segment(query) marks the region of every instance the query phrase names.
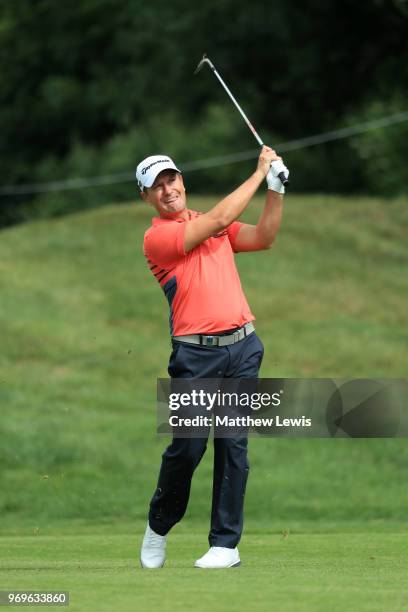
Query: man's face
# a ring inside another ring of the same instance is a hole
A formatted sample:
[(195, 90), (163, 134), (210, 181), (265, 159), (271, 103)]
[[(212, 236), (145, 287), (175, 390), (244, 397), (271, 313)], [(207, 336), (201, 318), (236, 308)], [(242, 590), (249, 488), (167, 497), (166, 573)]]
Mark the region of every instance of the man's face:
[(154, 206), (161, 216), (170, 218), (183, 211), (186, 207), (186, 202), (185, 189), (182, 176), (173, 170), (163, 170), (156, 178), (151, 188), (147, 188), (141, 193), (143, 200)]

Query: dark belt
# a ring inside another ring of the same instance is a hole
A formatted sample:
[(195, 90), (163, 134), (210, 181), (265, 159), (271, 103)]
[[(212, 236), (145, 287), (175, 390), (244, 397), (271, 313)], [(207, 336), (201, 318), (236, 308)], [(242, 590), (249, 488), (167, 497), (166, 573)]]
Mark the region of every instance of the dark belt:
[(184, 342), (209, 347), (230, 345), (242, 340), (255, 331), (254, 325), (250, 322), (232, 332), (221, 335), (210, 335), (196, 334), (180, 336), (173, 336), (172, 339), (176, 341)]

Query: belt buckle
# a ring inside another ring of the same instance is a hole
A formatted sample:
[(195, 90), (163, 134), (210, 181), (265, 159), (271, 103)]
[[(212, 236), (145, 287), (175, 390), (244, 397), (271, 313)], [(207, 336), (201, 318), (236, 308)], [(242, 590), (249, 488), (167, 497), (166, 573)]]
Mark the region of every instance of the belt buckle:
[(205, 340), (205, 346), (206, 346), (210, 347), (215, 345), (214, 343), (215, 337), (213, 336), (204, 336)]

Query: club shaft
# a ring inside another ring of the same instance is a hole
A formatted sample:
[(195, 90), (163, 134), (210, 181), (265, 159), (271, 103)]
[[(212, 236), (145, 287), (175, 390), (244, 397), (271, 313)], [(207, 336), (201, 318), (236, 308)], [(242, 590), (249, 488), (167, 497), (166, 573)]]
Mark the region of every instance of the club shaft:
[[(204, 55), (203, 58), (198, 65), (195, 74), (200, 71), (204, 63), (207, 63), (225, 90), (239, 112), (253, 134), (256, 140), (260, 146), (263, 146), (264, 144), (260, 137), (253, 126), (240, 106), (224, 81), (217, 71), (212, 63), (206, 55)], [(280, 172), (278, 177), (283, 185), (286, 186), (289, 184), (288, 178), (284, 172)]]
[(245, 121), (260, 146), (264, 144), (253, 126), (242, 109), (229, 89), (215, 68), (211, 63), (210, 65), (215, 75), (218, 79), (231, 99)]

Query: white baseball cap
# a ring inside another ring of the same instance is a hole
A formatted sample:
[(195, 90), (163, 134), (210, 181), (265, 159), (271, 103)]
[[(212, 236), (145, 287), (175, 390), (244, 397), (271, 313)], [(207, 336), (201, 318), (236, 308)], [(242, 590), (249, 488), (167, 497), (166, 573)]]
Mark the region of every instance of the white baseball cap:
[(141, 191), (152, 186), (158, 174), (164, 170), (173, 170), (180, 172), (170, 157), (163, 155), (154, 155), (146, 158), (138, 164), (136, 171), (136, 177), (140, 191)]

